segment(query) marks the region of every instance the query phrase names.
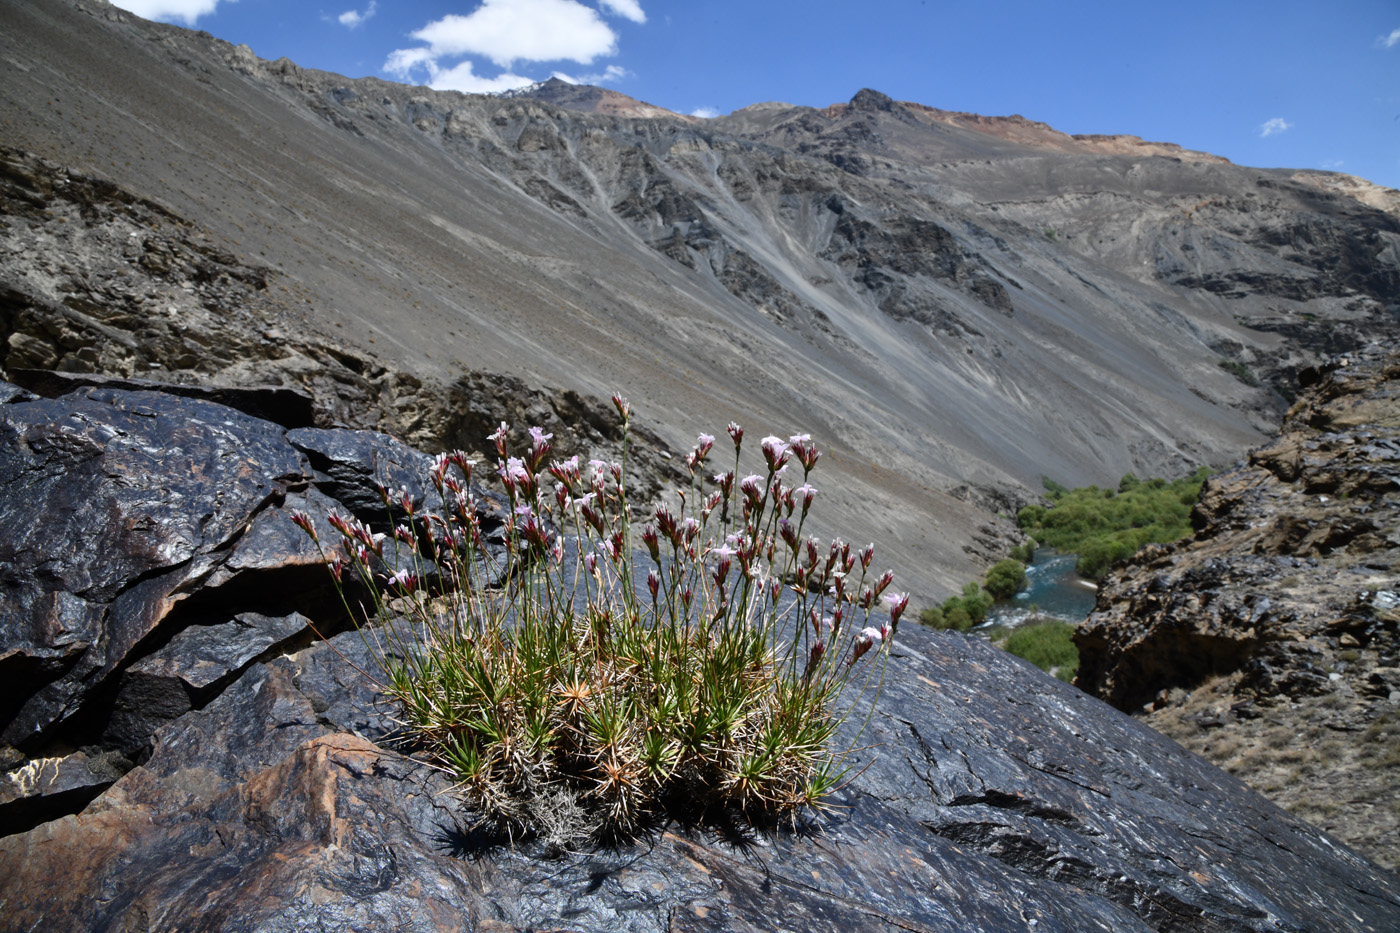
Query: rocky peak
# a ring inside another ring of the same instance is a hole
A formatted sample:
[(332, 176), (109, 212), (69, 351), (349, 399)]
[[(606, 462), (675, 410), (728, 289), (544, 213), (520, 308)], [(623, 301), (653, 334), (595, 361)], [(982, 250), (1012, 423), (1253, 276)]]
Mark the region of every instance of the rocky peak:
[(849, 108), (854, 111), (879, 112), (892, 112), (896, 106), (896, 102), (891, 97), (873, 89), (865, 88), (857, 92), (852, 98), (849, 104)]
[(694, 122), (695, 118), (640, 101), (619, 92), (595, 86), (574, 84), (552, 76), (546, 81), (492, 95), (505, 99), (517, 99), (524, 98), (541, 100), (563, 109), (584, 113), (599, 113), (628, 117), (651, 118), (669, 118)]

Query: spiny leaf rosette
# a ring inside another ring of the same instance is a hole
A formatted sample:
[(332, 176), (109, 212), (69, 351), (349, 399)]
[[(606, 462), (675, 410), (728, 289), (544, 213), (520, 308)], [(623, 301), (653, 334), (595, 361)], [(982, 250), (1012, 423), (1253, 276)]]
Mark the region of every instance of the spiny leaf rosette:
[[(473, 463), (459, 452), (441, 455), (430, 473), (442, 505), (415, 513), (410, 497), (385, 495), (405, 517), (390, 536), (373, 534), (359, 520), (329, 516), (341, 539), (323, 552), (338, 587), (356, 577), (368, 594), (355, 617), (377, 651), (385, 692), (402, 703), (403, 719), (436, 764), (451, 773), (477, 810), (511, 830), (550, 832), (562, 806), (585, 816), (588, 832), (629, 834), (677, 800), (703, 812), (738, 811), (765, 823), (817, 808), (845, 777), (849, 752), (828, 747), (859, 696), (880, 680), (907, 596), (885, 593), (894, 575), (870, 573), (874, 546), (856, 550), (838, 540), (824, 545), (803, 531), (816, 491), (808, 481), (820, 454), (807, 435), (763, 438), (761, 472), (739, 478), (743, 430), (730, 423), (734, 469), (707, 474), (714, 438), (703, 434), (687, 458), (691, 483), (641, 527), (637, 551), (627, 503), (626, 456), (630, 405), (614, 396), (624, 427), (623, 462), (549, 461), (551, 435), (531, 428), (528, 447), (513, 456), (505, 423), (492, 436), (499, 458), (493, 471), (510, 503), (503, 548), (488, 549), (479, 518)], [(313, 522), (300, 513), (293, 519), (316, 538)]]

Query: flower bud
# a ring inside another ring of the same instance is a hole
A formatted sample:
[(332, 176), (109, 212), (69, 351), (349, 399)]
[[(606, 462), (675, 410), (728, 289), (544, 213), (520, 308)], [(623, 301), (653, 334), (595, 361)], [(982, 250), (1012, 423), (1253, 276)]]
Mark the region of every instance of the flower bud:
[(656, 526), (649, 524), (642, 529), (641, 537), (652, 560), (659, 562), (659, 538)]
[(319, 541), (315, 527), (311, 519), (305, 512), (298, 510), (292, 510), (290, 517), (292, 522), (302, 529), (315, 543)]
[(614, 405), (623, 421), (625, 426), (630, 421), (631, 413), (631, 407), (628, 400), (615, 393), (611, 397)]
[(736, 455), (739, 453), (741, 446), (744, 432), (741, 426), (731, 420), (727, 427), (727, 432), (732, 439), (735, 447)]

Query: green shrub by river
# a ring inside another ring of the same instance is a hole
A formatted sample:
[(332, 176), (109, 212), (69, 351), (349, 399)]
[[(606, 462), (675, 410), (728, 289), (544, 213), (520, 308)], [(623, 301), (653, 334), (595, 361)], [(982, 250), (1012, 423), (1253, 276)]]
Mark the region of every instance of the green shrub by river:
[(1170, 543), (1190, 533), (1189, 515), (1210, 468), (1202, 467), (1190, 476), (1173, 481), (1157, 478), (1140, 482), (1131, 472), (1123, 477), (1117, 490), (1092, 486), (1069, 490), (1051, 481), (1045, 481), (1051, 506), (1029, 505), (1018, 514), (1019, 527), (1039, 543), (1080, 555), (1076, 570), (1084, 576), (1100, 581), (1114, 562), (1129, 556), (1147, 543)]

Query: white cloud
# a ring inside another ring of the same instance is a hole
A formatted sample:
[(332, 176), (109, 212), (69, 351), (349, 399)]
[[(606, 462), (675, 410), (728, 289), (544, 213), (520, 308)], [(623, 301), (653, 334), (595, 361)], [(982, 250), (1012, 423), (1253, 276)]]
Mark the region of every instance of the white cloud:
[(193, 26), (199, 17), (213, 13), (219, 0), (116, 0), (113, 4), (146, 19), (157, 20), (181, 20), (188, 26)]
[(719, 116), (720, 112), (715, 108), (707, 106), (703, 106), (691, 111), (689, 115), (705, 119), (713, 118)]
[(441, 67), (428, 48), (395, 50), (385, 63), (385, 70), (405, 81), (414, 80), (414, 73), (419, 69), (426, 73), (428, 85), (439, 90), (455, 90), (467, 93), (496, 93), (521, 87), (534, 83), (532, 79), (508, 71), (494, 78), (476, 75), (472, 61), (463, 61), (452, 67)]
[[(419, 74), (426, 74), (430, 87), (474, 92), (492, 92), (523, 86), (533, 82), (510, 71), (515, 62), (571, 61), (590, 66), (596, 58), (617, 54), (617, 35), (604, 23), (597, 10), (574, 0), (484, 0), (470, 15), (447, 15), (410, 34), (425, 45), (395, 50), (387, 58), (383, 69), (403, 81), (414, 81)], [(573, 77), (557, 71), (559, 78), (576, 83), (597, 84), (621, 79), (630, 73), (612, 64), (600, 73)], [(600, 0), (608, 9), (637, 22), (646, 21), (638, 0)], [(495, 79), (477, 75), (471, 61), (450, 62), (468, 56), (483, 56), (504, 71)]]
[(1344, 164), (1344, 160), (1338, 159), (1332, 159), (1330, 160), (1323, 160), (1321, 167), (1324, 169), (1334, 171), (1341, 169)]
[(377, 6), (377, 0), (371, 0), (367, 8), (362, 12), (353, 9), (340, 14), (337, 19), (339, 23), (353, 29), (361, 25), (376, 14)]
[(432, 70), (430, 84), (434, 88), (440, 90), (455, 90), (467, 93), (497, 93), (530, 85), (535, 82), (530, 78), (507, 72), (493, 78), (476, 75), (471, 61), (464, 61), (451, 68)]
[(1386, 49), (1395, 48), (1400, 42), (1400, 28), (1397, 28), (1387, 35), (1378, 37), (1377, 44)]
[(614, 82), (630, 76), (631, 72), (621, 66), (609, 65), (601, 73), (585, 74), (575, 76), (561, 71), (554, 71), (551, 76), (572, 84), (581, 85), (598, 85), (610, 82)]
[(646, 16), (637, 0), (600, 0), (602, 6), (614, 14), (640, 24), (646, 22)]
[(1289, 123), (1281, 117), (1274, 117), (1261, 124), (1259, 134), (1262, 139), (1286, 131), (1294, 125)]
[(434, 58), (479, 54), (505, 69), (516, 61), (547, 61), (568, 60), (590, 65), (596, 57), (616, 54), (616, 36), (595, 10), (572, 0), (484, 0), (481, 6), (469, 15), (448, 15), (412, 33), (412, 37), (428, 44)]

